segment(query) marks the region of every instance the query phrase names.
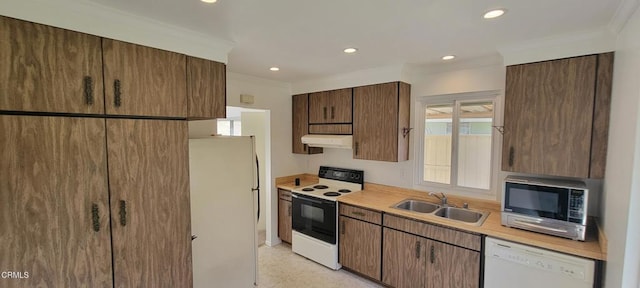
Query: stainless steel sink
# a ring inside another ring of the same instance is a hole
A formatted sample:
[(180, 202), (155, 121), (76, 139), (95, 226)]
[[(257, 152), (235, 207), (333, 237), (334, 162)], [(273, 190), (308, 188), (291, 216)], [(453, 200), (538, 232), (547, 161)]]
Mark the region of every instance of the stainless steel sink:
[(430, 213), (441, 207), (439, 205), (424, 201), (411, 199), (409, 199), (401, 202), (393, 206), (393, 208), (401, 209), (415, 212), (424, 213)]
[(444, 207), (437, 210), (434, 214), (437, 216), (450, 219), (464, 222), (475, 225), (480, 226), (488, 216), (490, 214), (487, 212), (475, 211), (467, 209), (458, 208), (452, 207)]
[(412, 199), (406, 199), (390, 207), (394, 208), (417, 213), (433, 215), (454, 221), (458, 221), (467, 224), (477, 226), (481, 226), (488, 216), (489, 212), (468, 209), (466, 208), (459, 208), (446, 205), (440, 205), (422, 200)]

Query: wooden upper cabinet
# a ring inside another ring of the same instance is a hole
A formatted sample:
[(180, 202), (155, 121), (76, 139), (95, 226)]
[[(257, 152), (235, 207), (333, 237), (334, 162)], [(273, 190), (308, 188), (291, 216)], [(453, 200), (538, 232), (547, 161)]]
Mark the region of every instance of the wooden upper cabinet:
[(107, 179), (107, 167), (105, 145), (105, 120), (96, 118), (28, 116), (0, 115), (0, 154), (3, 159), (0, 163), (0, 237), (1, 256), (0, 266), (9, 271), (29, 272), (28, 278), (20, 279), (0, 278), (0, 287), (113, 287), (112, 278), (111, 241)]
[(126, 115), (160, 117), (168, 117), (187, 118), (186, 56), (181, 54), (109, 39), (103, 39), (103, 47), (105, 90), (106, 115)]
[(193, 287), (192, 269), (188, 139), (187, 121), (158, 120), (107, 119), (107, 148), (109, 177), (114, 273), (114, 287)]
[(104, 110), (101, 43), (99, 37), (0, 16), (0, 76), (0, 110), (39, 112), (102, 114)]
[(408, 160), (409, 136), (405, 129), (409, 129), (410, 115), (410, 85), (401, 81), (381, 84), (371, 85), (354, 88), (353, 153), (355, 159), (375, 160), (396, 162)]
[(312, 124), (339, 123), (352, 123), (352, 88), (345, 88), (336, 90), (317, 92), (309, 94), (309, 123)]
[(514, 172), (582, 178), (603, 177), (606, 158), (606, 140), (607, 142), (613, 54), (609, 53), (510, 66), (507, 67), (505, 100), (504, 133), (502, 163), (502, 170)]
[(301, 94), (297, 95), (293, 95), (292, 98), (292, 153), (299, 154), (317, 154), (323, 152), (323, 148), (313, 147), (309, 147), (300, 140), (302, 136), (309, 134), (308, 112), (309, 110), (308, 94)]
[(205, 119), (226, 118), (226, 65), (223, 63), (187, 56), (187, 76), (188, 98), (188, 119), (193, 120)]

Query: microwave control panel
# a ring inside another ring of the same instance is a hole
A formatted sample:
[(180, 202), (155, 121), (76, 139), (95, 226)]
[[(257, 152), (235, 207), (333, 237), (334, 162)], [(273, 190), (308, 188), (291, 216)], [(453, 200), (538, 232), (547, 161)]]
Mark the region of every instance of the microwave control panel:
[(584, 213), (586, 213), (585, 208), (585, 195), (583, 190), (577, 190), (571, 189), (569, 197), (569, 221), (576, 223), (581, 223), (584, 218)]

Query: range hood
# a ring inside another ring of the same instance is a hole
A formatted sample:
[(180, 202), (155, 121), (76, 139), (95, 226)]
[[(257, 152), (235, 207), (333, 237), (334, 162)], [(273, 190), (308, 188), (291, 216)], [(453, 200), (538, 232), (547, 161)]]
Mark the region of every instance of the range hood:
[(309, 134), (301, 137), (302, 143), (307, 145), (311, 147), (338, 148), (345, 149), (352, 149), (352, 135), (316, 135), (318, 134), (310, 135)]

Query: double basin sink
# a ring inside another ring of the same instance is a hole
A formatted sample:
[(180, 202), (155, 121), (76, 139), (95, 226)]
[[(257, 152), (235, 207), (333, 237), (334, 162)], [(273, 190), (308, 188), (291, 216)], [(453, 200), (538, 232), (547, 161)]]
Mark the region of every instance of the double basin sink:
[(429, 214), (444, 218), (453, 220), (476, 226), (481, 226), (488, 216), (490, 212), (479, 211), (463, 208), (459, 208), (448, 206), (443, 206), (425, 201), (413, 199), (407, 199), (391, 207), (394, 208), (418, 213), (425, 214)]

